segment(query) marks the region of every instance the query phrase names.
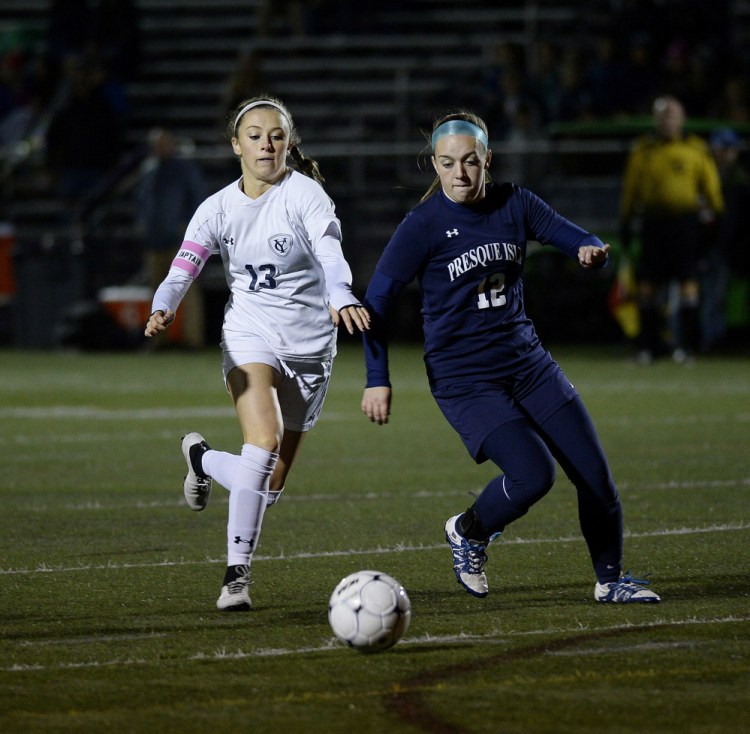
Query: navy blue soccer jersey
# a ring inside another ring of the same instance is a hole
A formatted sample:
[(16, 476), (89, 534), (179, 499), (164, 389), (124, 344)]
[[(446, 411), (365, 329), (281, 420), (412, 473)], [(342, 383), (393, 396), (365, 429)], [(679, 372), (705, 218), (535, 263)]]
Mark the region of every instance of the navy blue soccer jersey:
[(525, 311), (522, 276), (529, 240), (553, 246), (574, 258), (582, 245), (604, 246), (601, 240), (558, 214), (535, 194), (513, 184), (490, 184), (482, 201), (473, 206), (452, 202), (441, 190), (412, 209), (402, 221), (383, 252), (367, 290), (365, 301), (373, 317), (373, 329), (365, 334), (368, 387), (389, 385), (385, 318), (391, 302), (406, 285), (416, 278), (421, 288), (426, 367), (433, 389), (445, 381), (471, 381), (508, 376), (542, 358), (544, 352), (534, 328)]

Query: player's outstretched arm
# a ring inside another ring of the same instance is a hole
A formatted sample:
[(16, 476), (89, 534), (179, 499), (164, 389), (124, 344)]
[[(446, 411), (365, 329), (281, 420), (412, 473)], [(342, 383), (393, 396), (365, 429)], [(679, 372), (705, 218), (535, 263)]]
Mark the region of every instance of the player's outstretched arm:
[(368, 417), (370, 421), (380, 425), (387, 424), (389, 419), (392, 393), (392, 388), (385, 386), (371, 387), (365, 388), (361, 404), (361, 411)]
[(158, 310), (151, 314), (147, 322), (144, 333), (146, 337), (152, 337), (160, 332), (165, 331), (175, 318), (175, 312), (169, 309), (165, 314), (162, 310)]

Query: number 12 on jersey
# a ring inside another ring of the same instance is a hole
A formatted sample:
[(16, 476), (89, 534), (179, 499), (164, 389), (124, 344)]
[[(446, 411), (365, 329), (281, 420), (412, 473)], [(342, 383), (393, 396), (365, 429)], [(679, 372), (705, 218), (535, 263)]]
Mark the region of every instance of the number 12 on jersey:
[(481, 281), (478, 287), (478, 297), (477, 306), (480, 310), (492, 307), (502, 307), (506, 305), (507, 300), (503, 292), (505, 288), (505, 273), (494, 273)]

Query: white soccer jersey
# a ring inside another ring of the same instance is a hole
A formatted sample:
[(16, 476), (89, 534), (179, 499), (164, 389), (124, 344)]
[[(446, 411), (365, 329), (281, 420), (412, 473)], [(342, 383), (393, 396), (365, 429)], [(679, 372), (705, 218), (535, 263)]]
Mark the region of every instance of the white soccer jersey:
[(223, 336), (225, 341), (248, 335), (261, 336), (278, 357), (299, 360), (315, 360), (334, 356), (337, 335), (328, 310), (328, 303), (338, 309), (358, 302), (351, 292), (351, 272), (341, 250), (340, 224), (332, 202), (320, 185), (312, 179), (295, 171), (291, 171), (259, 198), (251, 199), (242, 192), (238, 182), (234, 182), (207, 199), (199, 206), (187, 228), (185, 238), (167, 277), (154, 295), (153, 310), (175, 310), (190, 283), (199, 273), (209, 256), (217, 253), (221, 255), (230, 292), (224, 315)]

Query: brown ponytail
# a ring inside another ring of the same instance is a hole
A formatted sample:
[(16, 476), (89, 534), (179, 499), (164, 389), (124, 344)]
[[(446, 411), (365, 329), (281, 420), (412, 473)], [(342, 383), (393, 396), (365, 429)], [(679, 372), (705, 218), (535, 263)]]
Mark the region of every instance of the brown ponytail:
[(294, 168), (301, 173), (313, 179), (322, 185), (325, 181), (325, 179), (320, 172), (317, 161), (304, 155), (300, 148), (295, 144), (289, 152), (294, 162)]

